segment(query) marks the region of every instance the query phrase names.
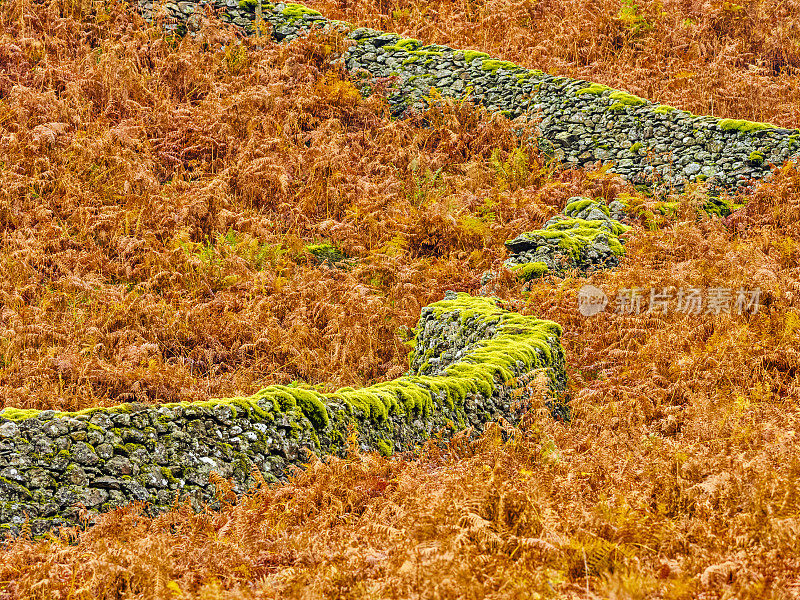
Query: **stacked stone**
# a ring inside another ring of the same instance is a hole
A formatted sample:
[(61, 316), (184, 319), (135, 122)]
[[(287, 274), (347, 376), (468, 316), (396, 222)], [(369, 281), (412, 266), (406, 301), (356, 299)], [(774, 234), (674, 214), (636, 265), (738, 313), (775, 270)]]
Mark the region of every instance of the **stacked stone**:
[(523, 116), (540, 121), (541, 145), (563, 163), (579, 166), (597, 162), (612, 165), (612, 170), (632, 182), (680, 188), (687, 182), (708, 180), (713, 188), (737, 189), (769, 175), (772, 165), (778, 166), (800, 153), (800, 130), (781, 129), (765, 124), (697, 116), (596, 84), (526, 69), (505, 61), (496, 60), (483, 53), (402, 39), (397, 35), (328, 20), (316, 11), (297, 4), (258, 4), (257, 0), (222, 0), (153, 4), (152, 0), (139, 0), (139, 6), (148, 21), (161, 21), (168, 29), (197, 31), (202, 13), (217, 14), (222, 21), (235, 24), (250, 34), (263, 34), (279, 41), (291, 41), (311, 29), (330, 25), (346, 33), (353, 44), (341, 58), (364, 93), (370, 93), (374, 78), (392, 78), (388, 100), (395, 115), (426, 108), (433, 93), (446, 97), (467, 98), (512, 118)]
[(572, 197), (562, 213), (545, 222), (543, 229), (523, 233), (505, 244), (511, 254), (503, 264), (526, 281), (546, 275), (565, 276), (576, 271), (585, 274), (617, 266), (620, 256), (624, 255), (624, 240), (620, 236), (630, 228), (619, 221), (625, 218), (624, 205), (616, 200), (607, 206), (602, 202), (583, 197)]
[[(517, 416), (514, 392), (542, 371), (546, 374), (554, 391), (564, 389), (566, 378), (558, 325), (504, 311), (488, 299), (450, 293), (446, 299), (422, 311), (410, 373), (401, 378), (360, 390), (345, 388), (329, 395), (306, 389), (272, 385), (249, 398), (222, 399), (193, 404), (127, 405), (68, 413), (7, 408), (0, 411), (0, 529), (18, 534), (27, 520), (34, 536), (58, 526), (78, 523), (83, 505), (89, 517), (137, 501), (149, 503), (152, 513), (169, 507), (177, 496), (189, 499), (196, 511), (205, 502), (215, 507), (215, 497), (208, 479), (212, 471), (235, 482), (233, 490), (240, 494), (254, 483), (254, 469), (267, 481), (284, 480), (288, 466), (308, 461), (307, 449), (320, 454), (345, 455), (350, 426), (355, 426), (361, 450), (408, 451), (440, 432), (445, 436), (471, 425), (479, 430), (484, 422), (502, 417), (513, 422)], [(485, 343), (505, 335), (493, 352), (499, 363), (476, 367), (487, 360)], [(522, 330), (527, 331), (513, 357), (528, 356), (528, 362), (505, 357), (506, 349), (519, 342)], [(461, 377), (463, 373), (477, 373), (480, 382)], [(510, 329), (503, 324), (510, 319), (518, 319)], [(508, 379), (496, 375), (505, 370)]]
[(614, 164), (611, 170), (636, 183), (661, 183), (680, 188), (685, 182), (707, 180), (718, 187), (735, 189), (766, 176), (774, 165), (780, 165), (800, 151), (800, 131), (772, 127), (765, 124), (697, 116), (594, 84), (564, 78), (559, 81), (543, 81), (536, 98), (536, 105), (544, 116), (539, 126), (543, 136), (556, 146), (555, 157), (570, 164), (583, 165), (599, 161)]
[(399, 115), (410, 109), (421, 110), (425, 108), (432, 89), (441, 96), (466, 97), (477, 100), (490, 110), (503, 112), (511, 119), (531, 112), (531, 95), (536, 87), (538, 78), (549, 77), (540, 72), (529, 72), (508, 62), (492, 60), (484, 53), (458, 50), (442, 45), (424, 45), (416, 39), (402, 39), (397, 35), (359, 27), (347, 36), (358, 43), (348, 51), (345, 64), (357, 79), (360, 73), (368, 77), (397, 77), (397, 82), (388, 99), (394, 114)]

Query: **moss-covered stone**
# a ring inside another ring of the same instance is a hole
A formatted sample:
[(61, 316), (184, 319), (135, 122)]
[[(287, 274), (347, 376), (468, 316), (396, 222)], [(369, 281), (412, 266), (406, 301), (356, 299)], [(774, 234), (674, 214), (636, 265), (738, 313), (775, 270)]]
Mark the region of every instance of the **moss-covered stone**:
[(520, 280), (525, 281), (530, 281), (530, 280), (542, 277), (549, 272), (549, 268), (546, 263), (538, 261), (534, 262), (526, 263), (514, 266), (511, 270)]
[(744, 133), (762, 130), (771, 128), (775, 128), (775, 126), (771, 124), (759, 122), (754, 122), (745, 120), (723, 119), (718, 122), (719, 127), (726, 131), (738, 131)]
[(316, 258), (320, 263), (334, 264), (344, 260), (345, 257), (342, 251), (332, 244), (326, 243), (319, 244), (311, 244), (306, 246), (306, 250)]
[(312, 15), (314, 16), (321, 15), (321, 13), (300, 4), (294, 3), (287, 3), (282, 12), (283, 16), (291, 18), (301, 18), (305, 15)]
[(646, 104), (646, 100), (637, 96), (621, 91), (614, 91), (608, 96), (618, 104), (625, 106), (637, 106)]
[(481, 65), (481, 69), (485, 71), (489, 71), (494, 74), (500, 69), (512, 71), (520, 68), (517, 65), (511, 62), (507, 61), (496, 60), (490, 59), (484, 59)]
[(463, 52), (463, 56), (466, 63), (469, 64), (477, 58), (484, 59), (488, 59), (491, 57), (487, 53), (476, 51), (471, 50), (467, 50)]
[(579, 96), (586, 95), (594, 95), (598, 96), (611, 89), (609, 86), (604, 85), (596, 83), (591, 83), (589, 86), (581, 88), (575, 91), (575, 95)]
[(653, 109), (653, 113), (658, 114), (668, 114), (673, 112), (677, 110), (676, 108), (668, 105), (660, 105)]

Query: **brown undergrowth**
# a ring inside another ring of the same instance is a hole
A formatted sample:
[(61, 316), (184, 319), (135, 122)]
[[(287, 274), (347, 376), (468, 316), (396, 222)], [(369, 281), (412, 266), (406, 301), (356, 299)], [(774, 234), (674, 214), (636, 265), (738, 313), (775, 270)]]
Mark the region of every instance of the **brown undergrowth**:
[[(77, 408), (134, 399), (153, 402), (253, 392), (263, 384), (295, 380), (332, 387), (390, 378), (406, 369), (403, 327), (413, 326), (421, 307), (451, 289), (477, 293), (484, 270), (495, 274), (485, 289), (513, 308), (562, 323), (569, 370), (572, 421), (554, 421), (535, 391), (529, 396), (530, 414), (519, 427), (491, 424), (475, 442), (463, 438), (390, 459), (354, 451), (345, 459), (313, 461), (286, 485), (265, 486), (236, 501), (223, 480), (215, 480), (224, 509), (193, 515), (183, 506), (152, 520), (134, 506), (107, 514), (87, 532), (67, 531), (45, 540), (18, 539), (2, 550), (0, 598), (792, 598), (800, 591), (797, 423), (800, 286), (800, 172), (790, 164), (752, 195), (744, 209), (724, 220), (700, 212), (706, 191), (696, 186), (662, 204), (601, 170), (559, 171), (512, 135), (511, 123), (465, 105), (442, 103), (415, 120), (391, 121), (380, 98), (361, 99), (341, 72), (324, 64), (342, 40), (331, 36), (262, 49), (224, 29), (206, 28), (196, 40), (170, 41), (118, 6), (22, 3), (0, 6), (0, 183), (2, 364), (0, 390), (3, 406)], [(547, 279), (524, 286), (500, 268), (504, 239), (541, 225), (575, 194), (629, 201), (634, 219), (625, 257), (616, 270), (563, 280)], [(587, 320), (577, 312), (576, 291), (588, 281), (614, 295), (624, 288), (652, 288), (762, 288), (761, 307), (757, 314), (601, 314)], [(335, 266), (320, 264), (305, 246), (317, 242), (334, 243), (348, 258)], [(772, 56), (768, 48), (753, 48), (760, 61)]]
[(800, 113), (795, 101), (800, 69), (800, 4), (795, 0), (546, 0), (433, 0), (425, 3), (408, 0), (312, 0), (308, 3), (327, 16), (458, 48), (479, 50), (531, 69), (595, 81), (698, 114), (770, 122), (780, 126), (798, 127)]

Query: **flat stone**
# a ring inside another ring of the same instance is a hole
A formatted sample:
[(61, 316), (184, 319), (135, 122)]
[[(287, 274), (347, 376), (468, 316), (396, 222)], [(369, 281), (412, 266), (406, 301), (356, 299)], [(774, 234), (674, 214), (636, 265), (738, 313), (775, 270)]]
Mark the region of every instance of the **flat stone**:
[(121, 486), (120, 480), (116, 478), (107, 476), (102, 476), (93, 479), (89, 484), (93, 487), (115, 490), (119, 490)]

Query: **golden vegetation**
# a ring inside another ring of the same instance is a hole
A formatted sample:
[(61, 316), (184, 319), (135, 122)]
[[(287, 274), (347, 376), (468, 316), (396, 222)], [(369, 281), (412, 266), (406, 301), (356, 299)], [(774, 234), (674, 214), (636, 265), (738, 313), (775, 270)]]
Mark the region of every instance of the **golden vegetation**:
[(800, 4), (795, 0), (540, 0), (433, 0), (424, 3), (411, 0), (314, 0), (313, 6), (330, 18), (338, 18), (419, 39), (465, 49), (472, 48), (525, 67), (597, 82), (697, 114), (770, 122), (780, 126), (798, 127), (800, 111), (795, 100), (800, 64)]
[[(675, 197), (676, 212), (659, 216), (656, 202), (603, 171), (558, 171), (512, 134), (511, 123), (468, 106), (442, 102), (417, 120), (391, 122), (379, 97), (361, 100), (343, 74), (324, 60), (343, 40), (328, 36), (262, 49), (227, 30), (207, 26), (196, 39), (169, 40), (117, 5), (14, 2), (0, 5), (0, 326), (0, 397), (4, 406), (72, 409), (133, 399), (152, 402), (250, 393), (265, 384), (295, 380), (334, 387), (391, 378), (406, 369), (402, 329), (414, 325), (421, 307), (452, 289), (476, 292), (485, 269), (497, 273), (486, 289), (514, 308), (562, 323), (570, 377), (572, 422), (555, 422), (534, 392), (525, 423), (492, 425), (474, 442), (463, 436), (445, 446), (389, 459), (353, 452), (346, 460), (314, 461), (284, 486), (263, 486), (236, 502), (224, 480), (215, 480), (224, 509), (193, 516), (185, 506), (151, 520), (132, 507), (110, 513), (85, 533), (65, 530), (48, 540), (9, 542), (0, 561), (0, 598), (546, 598), (788, 598), (799, 590), (798, 347), (800, 340), (800, 171), (788, 164), (726, 221), (698, 211), (706, 192), (698, 185)], [(604, 1), (580, 4), (563, 24), (556, 23), (562, 3), (515, 4), (525, 23), (510, 20), (506, 5), (317, 6), (390, 29), (406, 18), (406, 32), (458, 46), (472, 45), (509, 59), (540, 35), (532, 60), (701, 112), (709, 112), (704, 90), (726, 89), (744, 102), (726, 107), (727, 115), (796, 125), (800, 101), (779, 91), (794, 75), (793, 45), (778, 57), (769, 24), (725, 25), (726, 3), (694, 17), (689, 3), (636, 8)], [(620, 268), (581, 279), (537, 281), (526, 288), (501, 269), (505, 239), (539, 225), (577, 194), (628, 201), (637, 215)], [(757, 315), (601, 315), (585, 320), (577, 311), (576, 292), (587, 280), (610, 291), (633, 287), (762, 288), (762, 307)], [(659, 96), (675, 73), (683, 17), (695, 20), (698, 49), (732, 47), (728, 53), (697, 54), (690, 71), (712, 64), (728, 81), (757, 82), (746, 64), (769, 65), (766, 96), (688, 78), (676, 97)], [(305, 246), (331, 242), (348, 257), (338, 269), (319, 263)], [(628, 70), (653, 74), (651, 91), (617, 80)], [(743, 3), (741, 10), (753, 20), (774, 4)], [(619, 45), (595, 26), (620, 27)], [(788, 12), (787, 32), (799, 17), (793, 3), (782, 3)]]

